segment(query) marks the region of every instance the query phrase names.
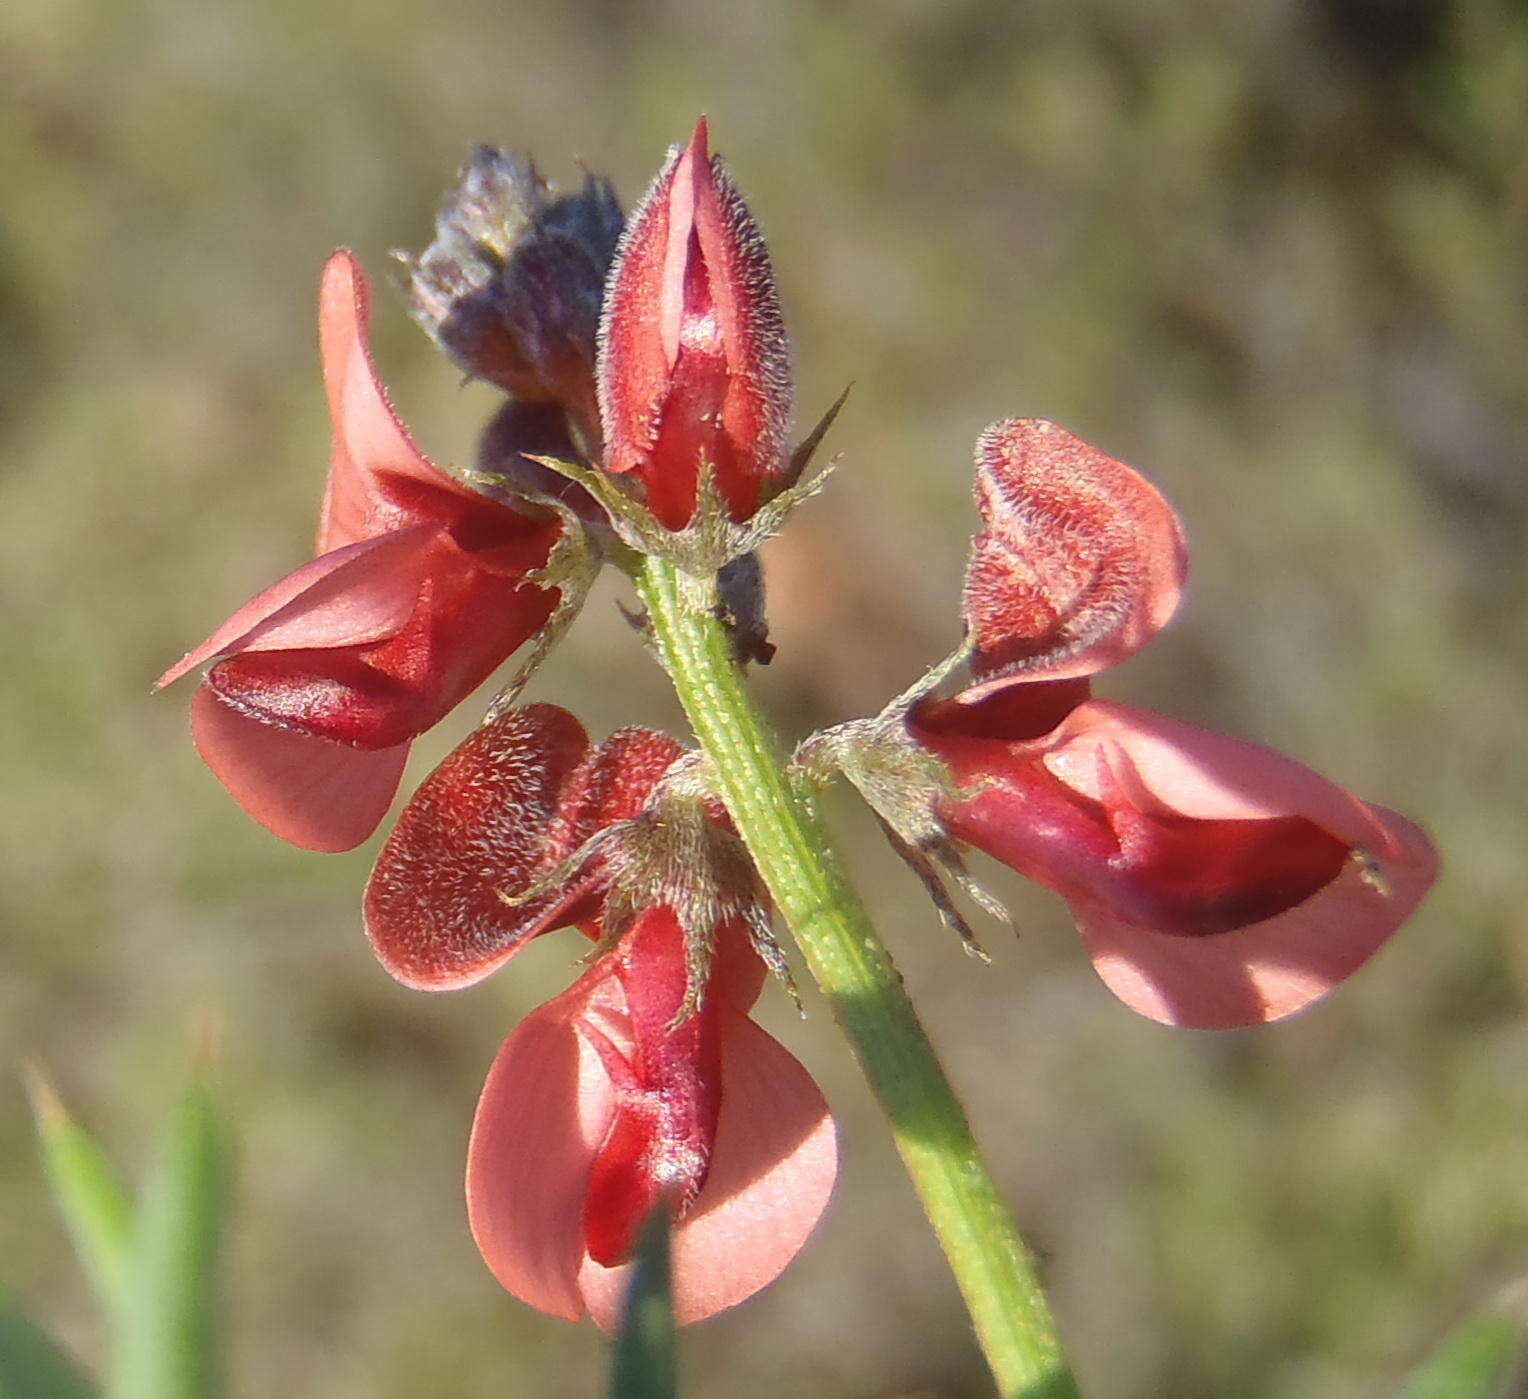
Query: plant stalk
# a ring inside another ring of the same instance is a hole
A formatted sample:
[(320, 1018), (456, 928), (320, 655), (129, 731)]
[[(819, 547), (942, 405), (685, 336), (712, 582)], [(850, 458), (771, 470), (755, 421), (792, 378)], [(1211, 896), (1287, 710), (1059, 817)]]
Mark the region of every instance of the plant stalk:
[(809, 793), (791, 789), (776, 743), (748, 693), (716, 611), (715, 580), (694, 578), (663, 559), (647, 556), (636, 575), (656, 645), (711, 768), (721, 797), (889, 1119), (894, 1140), (954, 1274), (1002, 1399), (1076, 1399), (1077, 1393), (1034, 1267), (987, 1169), (968, 1122), (889, 957), (844, 869)]

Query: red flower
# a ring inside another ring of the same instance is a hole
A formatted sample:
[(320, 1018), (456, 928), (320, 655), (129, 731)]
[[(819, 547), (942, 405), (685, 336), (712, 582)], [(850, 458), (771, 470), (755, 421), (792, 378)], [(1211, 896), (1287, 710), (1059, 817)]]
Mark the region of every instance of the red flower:
[(766, 485), (788, 470), (785, 445), (792, 394), (788, 350), (767, 250), (753, 220), (719, 158), (708, 155), (706, 122), (701, 119), (687, 149), (675, 149), (628, 223), (606, 291), (599, 372), (599, 389), (608, 471), (635, 474), (646, 489), (648, 507), (665, 527), (678, 530), (694, 515), (702, 461), (707, 463), (734, 522), (746, 521), (760, 505)]
[[(490, 1072), (474, 1123), (467, 1182), (470, 1222), (485, 1259), (506, 1290), (535, 1307), (575, 1321), (587, 1310), (602, 1327), (614, 1325), (639, 1225), (662, 1202), (675, 1212), (674, 1288), (680, 1322), (697, 1320), (744, 1299), (773, 1279), (802, 1245), (826, 1204), (836, 1170), (836, 1137), (821, 1094), (800, 1064), (747, 1017), (765, 975), (737, 917), (723, 917), (712, 930), (715, 951), (698, 1008), (685, 1017), (691, 960), (674, 907), (656, 901), (639, 912), (619, 940), (571, 989), (531, 1014), (509, 1037)], [(589, 838), (637, 816), (681, 749), (664, 735), (640, 729), (622, 731), (594, 750), (574, 716), (552, 705), (511, 711), (475, 732), (424, 782), (383, 849), (365, 895), (367, 931), (384, 966), (407, 985), (436, 989), (467, 985), (492, 972), (536, 934), (575, 922), (597, 940), (621, 859), (615, 843), (577, 858)], [(540, 880), (561, 873), (553, 889), (532, 894)]]
[(367, 290), (354, 256), (341, 250), (325, 265), (320, 300), (320, 339), (334, 441), (314, 560), (253, 599), (156, 682), (163, 687), (209, 659), (219, 658), (192, 699), (192, 731), (200, 753), (238, 802), (275, 834), (305, 848), (332, 851), (352, 848), (373, 831), (391, 803), (412, 739), (439, 721), (545, 623), (559, 595), (526, 582), (527, 575), (545, 563), (561, 526), (476, 494), (438, 469), (416, 447), (385, 397), (366, 344)]
[(663, 1029), (684, 996), (683, 956), (673, 911), (662, 907), (641, 915), (620, 946), (564, 994), (531, 1014), (507, 1040), (490, 1072), (475, 1118), (467, 1178), (469, 1213), (478, 1247), (503, 1286), (524, 1302), (572, 1320), (587, 1311), (607, 1330), (618, 1320), (628, 1257), (643, 1214), (666, 1193), (684, 1208), (672, 1240), (676, 1318), (685, 1325), (740, 1302), (773, 1280), (800, 1249), (827, 1203), (836, 1171), (836, 1136), (820, 1092), (800, 1063), (746, 1015), (762, 978), (762, 967), (730, 928), (720, 932), (746, 971), (731, 970), (724, 950), (701, 1009), (672, 1034)]
[(989, 428), (977, 446), (977, 497), (986, 527), (975, 543), (964, 596), (975, 683), (952, 699), (922, 701), (908, 721), (915, 740), (947, 762), (966, 795), (939, 802), (946, 829), (1067, 898), (1102, 978), (1132, 1008), (1161, 1022), (1217, 1028), (1273, 1020), (1297, 1010), (1358, 969), (1408, 916), (1435, 878), (1435, 856), (1425, 834), (1395, 813), (1363, 803), (1297, 763), (1263, 748), (1090, 696), (1089, 676), (1131, 655), (1165, 625), (1175, 609), (1186, 568), (1182, 532), (1167, 502), (1140, 476), (1048, 422), (1011, 421)]

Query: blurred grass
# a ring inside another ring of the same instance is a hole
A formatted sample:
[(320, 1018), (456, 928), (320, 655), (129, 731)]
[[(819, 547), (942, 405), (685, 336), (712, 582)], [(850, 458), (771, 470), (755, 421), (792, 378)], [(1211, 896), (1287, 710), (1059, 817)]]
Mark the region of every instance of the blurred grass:
[[(702, 110), (770, 236), (797, 349), (803, 421), (857, 381), (832, 445), (848, 457), (833, 487), (768, 552), (778, 659), (760, 685), (791, 732), (871, 709), (949, 647), (970, 516), (968, 448), (983, 423), (1013, 413), (1054, 417), (1162, 481), (1188, 522), (1196, 572), (1181, 622), (1105, 686), (1109, 694), (1274, 743), (1434, 829), (1448, 874), (1418, 920), (1349, 989), (1292, 1025), (1228, 1036), (1172, 1034), (1129, 1016), (1095, 983), (1057, 902), (992, 870), (1024, 934), (985, 971), (962, 959), (848, 801), (842, 823), (899, 957), (1027, 1229), (1044, 1248), (1064, 1328), (1092, 1399), (1347, 1399), (1392, 1386), (1478, 1298), (1528, 1269), (1528, 878), (1525, 874), (1528, 454), (1528, 16), (1516, 0), (1409, 6), (1383, 0), (1005, 3), (545, 4), (328, 7), (248, 0), (13, 0), (0, 11), (0, 498), (8, 539), (2, 555), (0, 1063), (43, 1053), (108, 1139), (129, 1140), (176, 1073), (161, 1027), (208, 998), (229, 1006), (226, 1082), (246, 1158), (232, 1252), (238, 1394), (580, 1396), (599, 1393), (607, 1357), (592, 1331), (542, 1319), (502, 1297), (472, 1251), (459, 1194), (466, 1130), (480, 1078), (513, 1019), (564, 984), (573, 950), (547, 940), (484, 988), (453, 998), (405, 993), (369, 961), (356, 910), (368, 854), (321, 858), (282, 848), (231, 806), (184, 740), (184, 695), (149, 700), (148, 680), (243, 599), (306, 556), (327, 440), (311, 325), (318, 264), (344, 241), (382, 278), (386, 248), (425, 242), (436, 197), (473, 139), (534, 150), (554, 176), (582, 157), (632, 197)], [(845, 1128), (845, 1178), (827, 1222), (781, 1285), (683, 1339), (691, 1393), (974, 1396), (984, 1391), (960, 1309), (865, 1094), (819, 1007), (804, 1027), (774, 997), (773, 1024), (824, 1081)], [(0, 1111), (0, 1248), (9, 1284), (82, 1356), (101, 1359), (82, 1288), (38, 1181), (19, 1087)], [(601, 730), (676, 713), (604, 588), (536, 687)], [(436, 456), (463, 460), (489, 407), (381, 297), (376, 347), (401, 409)], [(474, 721), (472, 704), (418, 748), (421, 773)]]
[(1520, 1298), (1508, 1306), (1492, 1305), (1456, 1328), (1408, 1381), (1396, 1399), (1511, 1399), (1521, 1394), (1524, 1377), (1525, 1327)]
[(620, 1328), (612, 1343), (609, 1399), (675, 1399), (679, 1391), (679, 1339), (674, 1316), (668, 1218), (657, 1213), (644, 1224), (622, 1313)]

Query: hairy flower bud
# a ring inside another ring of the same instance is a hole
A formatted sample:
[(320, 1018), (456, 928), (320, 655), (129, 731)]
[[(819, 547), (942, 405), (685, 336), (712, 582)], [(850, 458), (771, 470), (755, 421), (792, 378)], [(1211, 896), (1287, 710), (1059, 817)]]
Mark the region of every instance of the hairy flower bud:
[(579, 193), (557, 197), (533, 166), (492, 147), (479, 145), (437, 214), (435, 240), (420, 256), (402, 258), (409, 271), (407, 295), (412, 315), (466, 373), (491, 381), (521, 400), (559, 404), (592, 442), (597, 429), (594, 382), (596, 339), (604, 286), (622, 228), (622, 213), (607, 180), (588, 175)]
[(605, 468), (617, 474), (633, 473), (645, 487), (649, 509), (666, 528), (682, 529), (695, 515), (702, 472), (708, 472), (733, 521), (746, 521), (767, 497), (767, 485), (788, 475), (786, 440), (792, 393), (788, 351), (769, 254), (753, 220), (720, 160), (708, 154), (706, 122), (701, 119), (687, 148), (675, 148), (628, 224), (607, 291), (601, 333), (599, 392), (606, 447)]

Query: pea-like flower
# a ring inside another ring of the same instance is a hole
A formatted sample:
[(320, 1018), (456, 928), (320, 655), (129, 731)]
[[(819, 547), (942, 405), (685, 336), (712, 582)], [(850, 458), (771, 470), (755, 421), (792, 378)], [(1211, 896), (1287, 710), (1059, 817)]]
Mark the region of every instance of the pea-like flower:
[(993, 425), (978, 442), (976, 492), (985, 527), (974, 543), (963, 597), (972, 683), (949, 699), (924, 696), (888, 715), (902, 736), (940, 763), (943, 781), (851, 772), (937, 893), (937, 864), (964, 881), (957, 844), (973, 845), (1066, 898), (1103, 981), (1132, 1008), (1163, 1023), (1222, 1028), (1274, 1020), (1308, 1005), (1360, 967), (1408, 917), (1435, 878), (1436, 858), (1426, 835), (1400, 815), (1361, 801), (1297, 762), (1256, 745), (1091, 696), (1091, 676), (1129, 657), (1167, 624), (1177, 606), (1187, 566), (1183, 534), (1172, 508), (1145, 478), (1049, 422), (1014, 420)]
[(193, 735), (201, 755), (238, 802), (273, 833), (306, 849), (333, 851), (351, 848), (372, 833), (391, 803), (412, 739), (438, 722), (547, 622), (559, 601), (560, 589), (535, 582), (565, 527), (561, 518), (532, 506), (518, 508), (472, 490), (437, 467), (419, 451), (387, 399), (366, 344), (367, 288), (354, 256), (341, 250), (331, 257), (323, 272), (319, 316), (323, 369), (333, 435), (315, 559), (255, 597), (158, 680), (162, 687), (208, 661), (215, 661), (190, 704)]
[[(615, 1323), (640, 1225), (658, 1207), (672, 1212), (675, 1306), (680, 1322), (695, 1321), (743, 1300), (775, 1277), (800, 1248), (827, 1203), (836, 1171), (836, 1138), (822, 1095), (800, 1064), (747, 1016), (764, 980), (764, 964), (748, 943), (752, 878), (745, 863), (729, 869), (672, 809), (643, 820), (661, 782), (686, 755), (670, 738), (647, 729), (624, 730), (593, 749), (575, 717), (557, 706), (537, 705), (500, 715), (468, 738), (418, 789), (380, 855), (364, 900), (367, 929), (380, 960), (404, 984), (429, 990), (464, 986), (487, 976), (537, 934), (575, 922), (597, 943), (594, 962), (572, 988), (526, 1017), (500, 1050), (477, 1107), (466, 1188), (473, 1232), (486, 1261), (507, 1291), (537, 1308), (575, 1321), (587, 1311), (606, 1329)], [(695, 813), (723, 846), (735, 840), (719, 814), (700, 798)]]

